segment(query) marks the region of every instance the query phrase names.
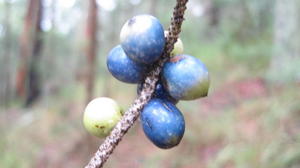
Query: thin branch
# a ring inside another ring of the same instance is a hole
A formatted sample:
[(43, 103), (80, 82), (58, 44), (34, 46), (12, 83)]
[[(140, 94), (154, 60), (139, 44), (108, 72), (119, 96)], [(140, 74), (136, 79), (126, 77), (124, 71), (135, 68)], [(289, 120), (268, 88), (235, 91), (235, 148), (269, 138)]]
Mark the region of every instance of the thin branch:
[(153, 69), (150, 71), (148, 76), (147, 76), (143, 85), (143, 88), (140, 94), (135, 100), (131, 107), (127, 110), (119, 123), (115, 127), (110, 134), (101, 145), (88, 164), (85, 168), (98, 168), (102, 167), (112, 153), (115, 148), (121, 140), (123, 136), (124, 136), (134, 123), (138, 117), (141, 111), (145, 104), (150, 100), (155, 88), (156, 83), (158, 80), (163, 64), (168, 60), (170, 53), (174, 47), (174, 43), (177, 41), (179, 33), (181, 32), (181, 26), (184, 19), (184, 13), (186, 9), (186, 4), (188, 0), (177, 0), (176, 6), (174, 8), (173, 15), (171, 19), (171, 24), (168, 30), (168, 34), (166, 38), (166, 44), (161, 58), (158, 62), (153, 65)]

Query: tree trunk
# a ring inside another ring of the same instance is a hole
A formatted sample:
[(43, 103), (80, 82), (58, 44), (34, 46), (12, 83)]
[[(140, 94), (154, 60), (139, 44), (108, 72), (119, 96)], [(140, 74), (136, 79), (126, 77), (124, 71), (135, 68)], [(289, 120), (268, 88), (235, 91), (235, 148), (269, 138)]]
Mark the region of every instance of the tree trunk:
[(218, 5), (215, 1), (211, 0), (207, 2), (206, 9), (209, 25), (211, 28), (215, 28), (219, 26), (220, 18), (220, 9), (221, 11), (220, 5)]
[(275, 17), (274, 18), (274, 45), (273, 56), (271, 61), (271, 65), (269, 73), (271, 81), (278, 83), (295, 82), (300, 80), (300, 73), (299, 69), (300, 65), (300, 8), (300, 2), (297, 0), (276, 0), (276, 3), (274, 13)]
[(38, 71), (38, 64), (39, 58), (41, 54), (42, 44), (42, 34), (41, 25), (43, 9), (43, 0), (30, 0), (28, 6), (23, 29), (20, 40), (20, 64), (17, 70), (16, 86), (16, 90), (17, 94), (21, 99), (21, 100), (25, 100), (25, 105), (27, 106), (33, 103), (39, 97), (40, 93), (40, 77)]
[[(0, 104), (4, 103), (2, 104), (6, 107), (7, 107), (11, 99), (12, 86), (11, 79), (11, 72), (12, 74), (11, 65), (11, 37), (11, 30), (10, 32), (11, 26), (10, 20), (11, 12), (11, 5), (9, 1), (7, 0), (5, 1), (5, 5), (4, 18), (3, 23), (5, 31), (5, 36), (3, 44), (3, 51), (4, 55), (3, 64), (4, 68), (3, 72), (4, 78), (3, 87), (0, 88), (4, 90), (1, 90), (0, 95), (0, 99), (4, 101)], [(3, 99), (2, 97), (3, 95)]]
[(148, 2), (150, 2), (150, 6), (149, 4), (150, 8), (150, 14), (152, 14), (154, 16), (158, 15), (157, 14), (157, 6), (158, 8), (157, 4), (157, 0), (152, 0)]
[(26, 105), (30, 105), (32, 103), (37, 100), (40, 95), (41, 91), (41, 81), (38, 67), (41, 55), (41, 53), (43, 46), (43, 33), (41, 25), (43, 14), (42, 16), (43, 12), (42, 0), (40, 0), (36, 28), (36, 32), (33, 44), (33, 51), (28, 74), (28, 90), (26, 100)]
[(86, 87), (87, 97), (86, 101), (88, 102), (92, 99), (93, 95), (95, 79), (96, 58), (97, 50), (97, 39), (98, 13), (98, 9), (96, 0), (89, 0), (89, 4), (87, 22), (86, 32), (87, 44), (86, 48), (87, 64), (88, 65), (87, 72), (87, 82)]
[[(125, 9), (123, 8), (122, 7), (122, 2), (120, 1), (116, 1), (116, 6), (114, 10), (109, 16), (109, 18), (111, 25), (120, 25), (124, 21), (122, 17), (119, 16), (124, 16), (123, 10)], [(110, 73), (103, 73), (104, 77), (102, 78), (106, 79), (102, 82), (104, 82), (103, 91), (102, 95), (108, 97), (109, 97), (112, 95), (114, 86), (114, 80)], [(108, 43), (105, 44), (107, 45), (105, 46), (110, 47), (118, 43), (119, 43), (119, 34), (115, 32), (119, 32), (118, 28), (120, 27), (118, 26), (112, 26), (111, 28), (105, 27), (107, 28), (103, 30), (103, 33), (106, 29), (107, 30), (106, 35), (107, 33), (107, 37), (106, 38), (110, 39)], [(105, 26), (104, 24), (103, 27)]]

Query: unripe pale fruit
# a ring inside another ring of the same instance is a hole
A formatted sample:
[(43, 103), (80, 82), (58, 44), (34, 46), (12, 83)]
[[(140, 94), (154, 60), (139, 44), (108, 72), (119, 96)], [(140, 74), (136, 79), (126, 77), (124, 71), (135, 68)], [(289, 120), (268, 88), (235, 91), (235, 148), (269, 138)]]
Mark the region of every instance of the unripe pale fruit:
[(210, 82), (209, 75), (208, 71), (205, 65), (198, 59), (194, 57), (187, 55), (178, 55), (173, 57), (163, 66), (162, 73), (163, 84), (166, 89), (172, 97), (178, 100), (193, 100), (198, 98), (207, 96)]
[(183, 44), (180, 38), (179, 37), (174, 45), (174, 49), (171, 51), (170, 55), (173, 56), (181, 54), (183, 54), (184, 49)]
[(138, 83), (142, 81), (146, 72), (147, 67), (144, 65), (136, 62), (131, 59), (126, 55), (124, 51), (120, 45), (117, 46), (111, 50), (107, 58), (107, 65), (108, 69), (113, 76), (117, 79), (123, 82), (130, 83)]
[(150, 15), (139, 15), (132, 18), (125, 23), (121, 30), (120, 37), (122, 47), (127, 55), (133, 60), (140, 63), (146, 64), (150, 64), (158, 60), (162, 53), (165, 45), (164, 31), (162, 26), (158, 19)]
[(157, 99), (156, 98), (150, 100), (144, 107), (141, 113), (140, 117), (143, 128), (145, 134), (154, 144), (160, 148), (166, 149), (171, 148), (179, 144), (184, 134), (185, 128), (185, 123), (184, 118), (180, 111), (176, 107), (175, 105), (165, 100)]
[(88, 104), (84, 112), (83, 119), (83, 123), (88, 132), (95, 136), (100, 137), (104, 137), (108, 135), (122, 117), (122, 111), (119, 105), (112, 99), (105, 97), (101, 97), (93, 100)]
[[(184, 48), (182, 40), (181, 40), (179, 37), (174, 45), (174, 47), (170, 54), (170, 56), (174, 56), (176, 55), (183, 54)], [(165, 37), (168, 33), (168, 31), (164, 31), (165, 35)]]

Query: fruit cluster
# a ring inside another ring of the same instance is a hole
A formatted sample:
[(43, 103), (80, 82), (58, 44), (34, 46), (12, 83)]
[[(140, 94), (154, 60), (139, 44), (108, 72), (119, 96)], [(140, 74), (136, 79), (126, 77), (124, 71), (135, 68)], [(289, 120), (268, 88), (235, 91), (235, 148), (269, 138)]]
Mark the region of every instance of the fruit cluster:
[[(183, 45), (180, 39), (178, 39), (171, 54), (171, 58), (163, 66), (160, 78), (156, 86), (152, 99), (146, 104), (141, 112), (140, 118), (144, 132), (149, 139), (157, 146), (164, 149), (176, 146), (181, 140), (183, 136), (185, 128), (185, 123), (184, 118), (179, 109), (175, 106), (179, 100), (192, 100), (207, 96), (209, 87), (209, 78), (208, 71), (204, 64), (198, 59), (189, 55), (183, 54)], [(158, 19), (150, 15), (139, 15), (128, 20), (122, 28), (120, 35), (121, 44), (113, 48), (108, 55), (107, 60), (107, 67), (111, 74), (118, 80), (128, 83), (134, 83), (138, 84), (137, 91), (139, 95), (142, 88), (142, 83), (150, 66), (158, 60), (162, 54), (165, 46), (165, 33), (163, 27)], [(84, 124), (87, 130), (94, 135), (101, 137), (108, 135), (111, 130), (120, 119), (122, 115), (122, 110), (114, 100), (107, 98), (97, 98), (87, 105), (84, 115)]]

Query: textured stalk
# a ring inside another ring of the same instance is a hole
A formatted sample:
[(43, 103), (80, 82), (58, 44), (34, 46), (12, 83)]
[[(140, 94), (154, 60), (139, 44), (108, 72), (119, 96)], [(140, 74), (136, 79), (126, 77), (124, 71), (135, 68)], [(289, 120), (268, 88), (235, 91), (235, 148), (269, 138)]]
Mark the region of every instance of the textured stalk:
[(114, 149), (122, 139), (122, 138), (127, 132), (131, 127), (139, 116), (140, 112), (144, 106), (150, 100), (153, 93), (161, 71), (163, 65), (169, 58), (170, 52), (173, 50), (175, 42), (176, 42), (181, 31), (181, 26), (184, 19), (184, 13), (186, 9), (186, 4), (189, 0), (177, 0), (176, 6), (174, 8), (173, 15), (171, 19), (171, 23), (168, 29), (168, 33), (166, 37), (166, 44), (161, 58), (158, 62), (153, 65), (152, 69), (149, 73), (144, 82), (142, 91), (138, 97), (134, 101), (130, 108), (126, 111), (124, 115), (120, 121), (115, 127), (110, 134), (100, 146), (88, 164), (84, 168), (98, 168), (102, 167), (112, 153)]

